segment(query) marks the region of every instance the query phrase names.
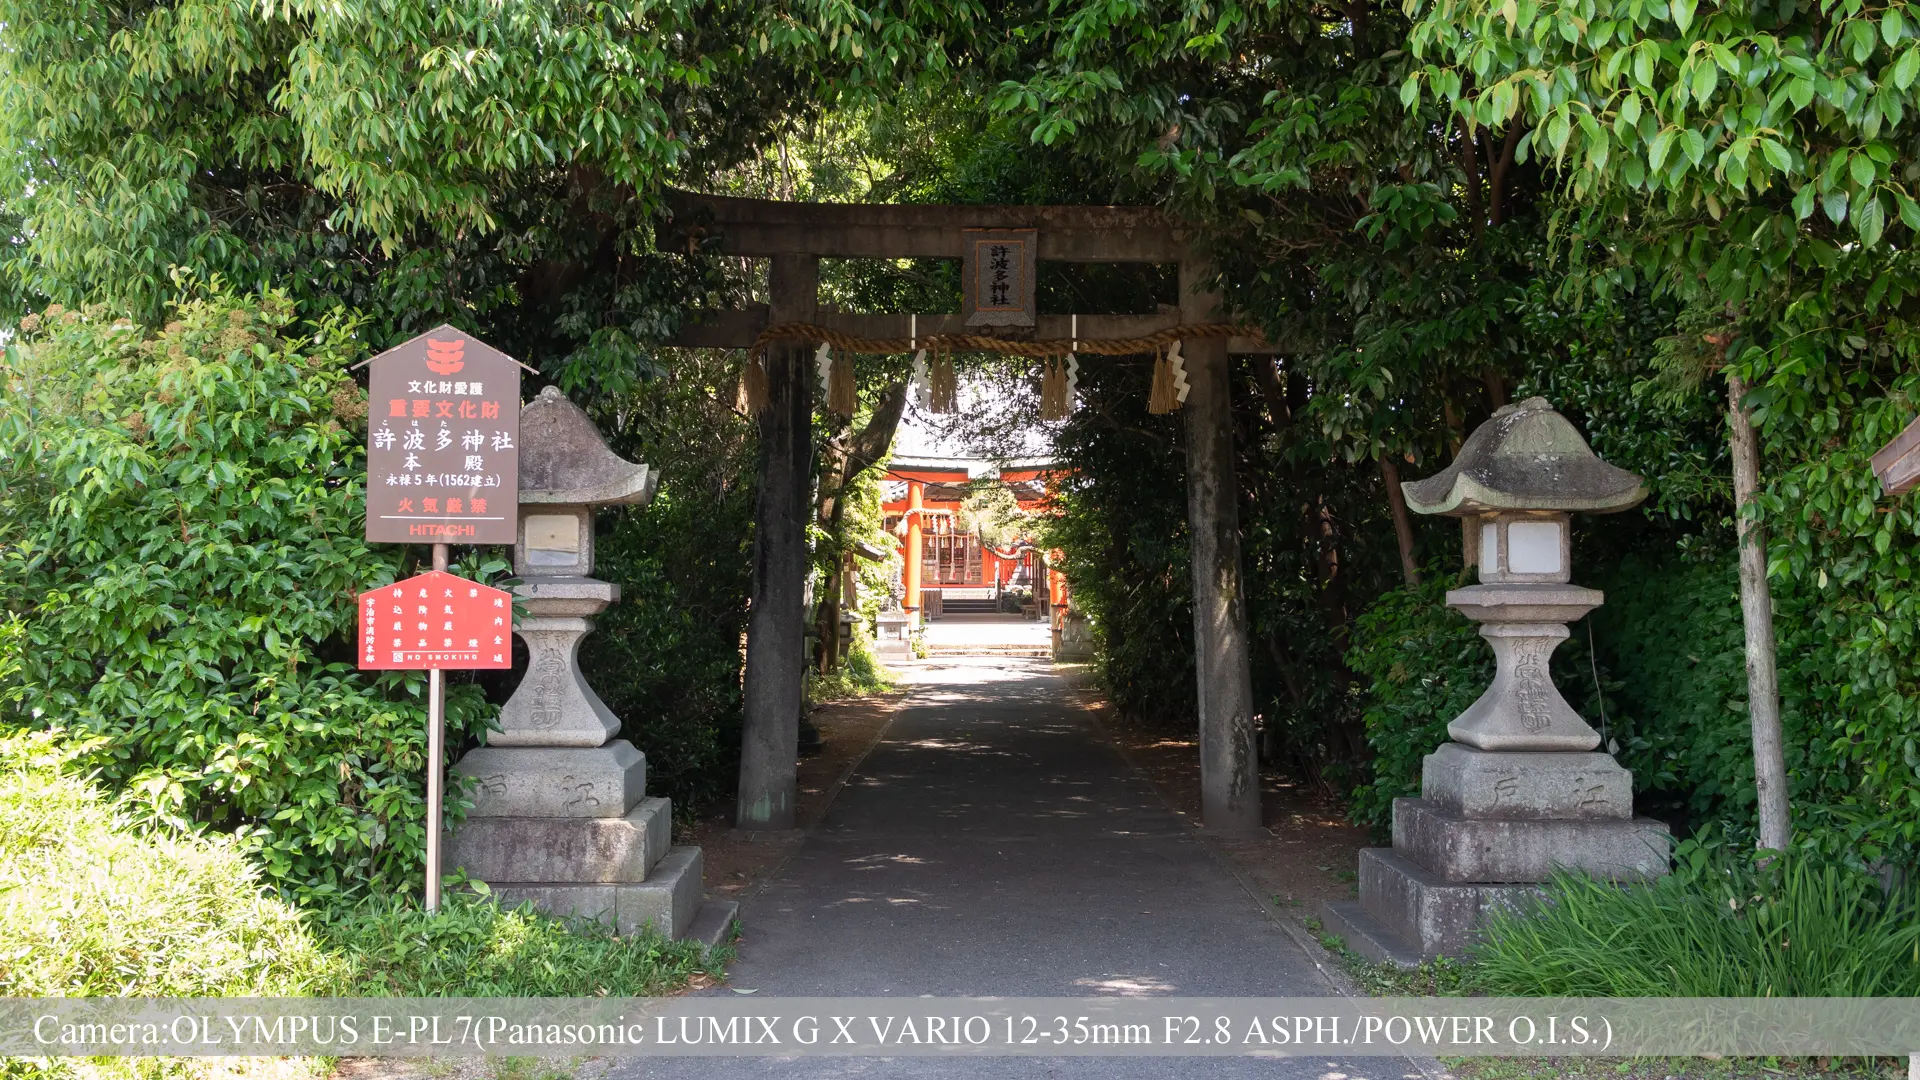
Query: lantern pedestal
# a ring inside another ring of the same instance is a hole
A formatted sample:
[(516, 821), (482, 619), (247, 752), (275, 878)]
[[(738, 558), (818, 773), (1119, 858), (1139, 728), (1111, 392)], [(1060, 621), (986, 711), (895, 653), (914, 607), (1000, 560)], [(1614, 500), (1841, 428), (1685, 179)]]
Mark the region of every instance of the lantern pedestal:
[(1602, 737), (1566, 702), (1550, 678), (1549, 659), (1573, 623), (1602, 604), (1603, 593), (1570, 584), (1570, 515), (1574, 512), (1616, 512), (1637, 504), (1646, 494), (1638, 477), (1596, 459), (1577, 431), (1541, 398), (1501, 408), (1469, 437), (1453, 464), (1433, 478), (1401, 485), (1410, 510), (1468, 518), (1481, 584), (1448, 592), (1446, 604), (1478, 623), (1497, 660), (1496, 675), (1487, 691), (1447, 727), (1452, 741), (1424, 759), (1421, 797), (1393, 801), (1393, 848), (1363, 850), (1359, 862), (1359, 900), (1325, 904), (1324, 922), (1359, 954), (1408, 968), (1438, 955), (1465, 955), (1492, 914), (1524, 902), (1562, 868), (1613, 881), (1646, 880), (1668, 872), (1671, 837), (1665, 823), (1633, 816), (1631, 774), (1599, 747)]
[(1479, 632), (1494, 650), (1497, 666), (1495, 680), (1486, 692), (1448, 726), (1448, 734), (1456, 741), (1482, 750), (1526, 752), (1591, 751), (1599, 745), (1601, 736), (1568, 705), (1548, 675), (1550, 654), (1570, 635), (1566, 623), (1581, 618), (1604, 602), (1601, 591), (1565, 584), (1483, 584), (1448, 592), (1447, 605), (1484, 624)]
[(738, 905), (730, 901), (703, 902), (703, 857), (699, 847), (673, 846), (671, 801), (645, 795), (646, 756), (619, 735), (622, 724), (588, 684), (578, 664), (579, 647), (599, 614), (619, 599), (619, 586), (593, 578), (593, 506), (610, 503), (644, 504), (655, 487), (649, 469), (617, 458), (582, 411), (549, 386), (522, 414), (520, 522), (513, 567), (523, 582), (514, 589), (527, 613), (514, 627), (530, 652), (527, 672), (500, 714), (500, 727), (454, 767), (474, 782), (474, 808), (447, 840), (450, 863), (487, 884), (503, 903), (529, 902), (550, 913), (599, 919), (624, 935), (649, 927), (663, 936), (721, 943), (732, 929)]
[(1576, 870), (1614, 881), (1645, 880), (1667, 873), (1671, 837), (1664, 822), (1632, 816), (1631, 774), (1606, 753), (1489, 752), (1450, 742), (1424, 759), (1422, 797), (1394, 800), (1392, 849), (1363, 849), (1359, 863), (1359, 900), (1327, 903), (1322, 912), (1327, 928), (1368, 959), (1410, 967), (1439, 955), (1465, 956), (1489, 916), (1534, 894), (1556, 869)]
[(619, 733), (620, 723), (587, 682), (577, 663), (581, 641), (595, 627), (591, 617), (619, 599), (619, 586), (583, 576), (527, 581), (515, 589), (530, 617), (519, 619), (514, 630), (528, 646), (529, 666), (521, 684), (500, 712), (500, 729), (486, 736), (489, 746), (598, 747)]

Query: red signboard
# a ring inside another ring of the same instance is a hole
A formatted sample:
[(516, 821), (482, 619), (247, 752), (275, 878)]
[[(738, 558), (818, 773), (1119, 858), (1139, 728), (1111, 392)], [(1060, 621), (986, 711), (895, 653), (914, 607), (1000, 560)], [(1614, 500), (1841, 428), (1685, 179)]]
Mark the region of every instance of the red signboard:
[(508, 593), (445, 572), (433, 571), (363, 593), (358, 597), (360, 669), (507, 669), (511, 668), (512, 597)]
[(520, 364), (461, 331), (443, 325), (370, 360), (366, 539), (372, 542), (464, 544), (514, 544), (517, 539)]

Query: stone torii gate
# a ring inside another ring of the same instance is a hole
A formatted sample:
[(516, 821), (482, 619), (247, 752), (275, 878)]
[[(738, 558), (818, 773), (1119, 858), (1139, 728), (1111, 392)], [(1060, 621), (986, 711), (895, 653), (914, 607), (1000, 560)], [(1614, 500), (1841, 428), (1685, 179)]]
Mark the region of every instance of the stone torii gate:
[[(661, 247), (695, 247), (711, 253), (769, 259), (770, 304), (710, 314), (683, 328), (672, 344), (688, 347), (750, 348), (766, 328), (801, 322), (864, 338), (907, 338), (913, 325), (921, 336), (983, 332), (956, 314), (845, 314), (818, 310), (819, 261), (823, 258), (964, 258), (965, 230), (1033, 230), (1039, 261), (1178, 263), (1179, 308), (1148, 316), (1081, 315), (1075, 327), (1079, 340), (1127, 338), (1223, 321), (1208, 265), (1190, 246), (1190, 231), (1154, 208), (1101, 206), (971, 206), (796, 203), (669, 192)], [(795, 829), (797, 724), (802, 692), (813, 381), (813, 346), (805, 341), (775, 340), (766, 346), (767, 405), (758, 418), (761, 450), (745, 686), (743, 749), (736, 823), (741, 830), (778, 832)], [(1228, 354), (1277, 351), (1256, 338), (1196, 337), (1181, 343), (1190, 390), (1184, 403), (1204, 826), (1219, 833), (1248, 833), (1261, 827), (1229, 399)], [(1069, 314), (1037, 314), (1030, 335), (1043, 340), (1069, 337)]]

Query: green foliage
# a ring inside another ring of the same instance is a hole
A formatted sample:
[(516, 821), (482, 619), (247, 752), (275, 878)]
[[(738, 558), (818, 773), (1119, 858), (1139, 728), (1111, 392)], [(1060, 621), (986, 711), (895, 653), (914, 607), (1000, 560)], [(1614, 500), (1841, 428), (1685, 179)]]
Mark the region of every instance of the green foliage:
[(649, 791), (671, 798), (686, 813), (732, 792), (739, 752), (741, 646), (751, 571), (754, 444), (747, 421), (719, 402), (730, 401), (737, 371), (735, 358), (675, 350), (664, 354), (661, 373), (622, 396), (583, 397), (615, 452), (656, 469), (661, 478), (655, 499), (644, 508), (607, 508), (597, 512), (596, 575), (621, 585), (623, 598), (596, 619), (597, 630), (583, 641), (581, 665), (588, 679), (623, 724), (622, 734), (648, 755)]
[[(94, 737), (89, 760), (114, 787), (131, 791), (150, 817), (235, 834), (261, 859), (271, 882), (299, 896), (406, 889), (419, 878), (424, 841), (425, 679), (420, 673), (362, 674), (353, 665), (354, 595), (404, 575), (406, 549), (370, 550), (361, 539), (364, 397), (344, 371), (361, 350), (347, 319), (325, 319), (306, 340), (289, 338), (290, 306), (281, 294), (234, 295), (216, 290), (182, 303), (164, 331), (53, 308), (24, 324), (0, 371), (0, 603), (21, 622), (17, 669), (0, 688), (17, 724), (62, 726)], [(451, 740), (477, 735), (492, 715), (476, 686), (455, 682), (447, 700)]]
[(1872, 247), (1896, 219), (1920, 229), (1920, 209), (1909, 192), (1899, 128), (1920, 93), (1920, 26), (1902, 4), (1871, 7), (1857, 0), (1829, 0), (1807, 5), (1724, 5), (1702, 12), (1694, 0), (1662, 4), (1600, 0), (1550, 5), (1479, 0), (1410, 0), (1406, 8), (1417, 20), (1407, 41), (1414, 53), (1437, 62), (1410, 72), (1401, 99), (1415, 104), (1424, 81), (1470, 125), (1528, 124), (1520, 149), (1556, 165), (1576, 199), (1610, 190), (1666, 196), (1664, 206), (1683, 213), (1704, 210), (1717, 220), (1737, 204), (1755, 202), (1808, 220), (1817, 209)]
[(69, 774), (75, 750), (45, 731), (0, 737), (0, 992), (8, 996), (293, 996), (326, 992), (338, 972), (337, 959), (327, 954), (298, 911), (267, 894), (256, 864), (230, 839), (176, 834), (166, 828), (144, 830), (94, 787)]
[(1908, 997), (1920, 992), (1920, 890), (1911, 881), (1889, 892), (1873, 875), (1797, 855), (1776, 857), (1761, 865), (1711, 843), (1687, 842), (1676, 851), (1676, 872), (1650, 885), (1624, 887), (1576, 874), (1561, 873), (1548, 887), (1547, 899), (1495, 916), (1475, 957), (1474, 977), (1489, 993), (1526, 996), (1665, 997)]
[(1136, 363), (1087, 366), (1081, 380), (1082, 407), (1055, 438), (1056, 454), (1073, 470), (1060, 480), (1051, 518), (1042, 520), (1044, 544), (1062, 550), (1074, 606), (1089, 618), (1100, 647), (1098, 661), (1104, 687), (1116, 708), (1136, 717), (1178, 721), (1192, 716), (1194, 685), (1190, 575), (1187, 570), (1184, 486), (1175, 454), (1176, 426), (1166, 418), (1145, 414), (1146, 365)]
[(898, 689), (897, 678), (875, 655), (869, 633), (856, 622), (853, 639), (846, 644), (846, 656), (841, 664), (824, 676), (811, 668), (806, 674), (805, 697), (808, 702), (816, 703), (888, 693)]
[(639, 996), (673, 992), (698, 972), (716, 973), (722, 959), (697, 942), (670, 942), (650, 932), (618, 937), (602, 924), (542, 916), (528, 908), (504, 909), (491, 899), (461, 890), (448, 895), (439, 913), (427, 916), (409, 896), (376, 896), (328, 906), (312, 916), (271, 895), (255, 861), (233, 838), (181, 833), (166, 826), (145, 826), (73, 770), (86, 747), (52, 731), (0, 737), (0, 991), (12, 996), (216, 997), (383, 996)]
[(1725, 555), (1703, 563), (1655, 562), (1639, 555), (1625, 559), (1597, 582), (1608, 600), (1577, 633), (1591, 632), (1610, 677), (1607, 683), (1609, 712), (1621, 762), (1633, 771), (1643, 812), (1657, 809), (1682, 821), (1740, 821), (1752, 817), (1755, 800), (1742, 630), (1735, 562)]
[(315, 934), (341, 968), (335, 992), (347, 996), (432, 996), (535, 997), (652, 996), (679, 991), (695, 974), (719, 975), (726, 959), (695, 940), (671, 941), (649, 931), (617, 937), (608, 926), (591, 920), (550, 918), (526, 906), (510, 909), (487, 897), (456, 890), (445, 897), (440, 912), (429, 915), (407, 897), (369, 898), (353, 905), (326, 909), (314, 923)]
[(1349, 812), (1354, 821), (1381, 831), (1391, 822), (1392, 799), (1419, 795), (1422, 758), (1448, 739), (1446, 725), (1475, 701), (1492, 681), (1493, 657), (1474, 624), (1443, 606), (1444, 592), (1459, 585), (1459, 579), (1431, 568), (1422, 586), (1385, 593), (1357, 619), (1349, 665), (1368, 685), (1363, 721), (1373, 756), (1371, 781), (1355, 790)]

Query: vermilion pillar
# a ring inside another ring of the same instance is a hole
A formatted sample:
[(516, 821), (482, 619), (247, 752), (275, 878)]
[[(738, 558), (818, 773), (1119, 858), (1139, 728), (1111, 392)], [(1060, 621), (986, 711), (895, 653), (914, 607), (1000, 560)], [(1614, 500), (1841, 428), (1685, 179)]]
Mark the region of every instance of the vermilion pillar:
[(917, 615), (921, 607), (922, 579), (922, 505), (925, 485), (919, 481), (910, 481), (909, 486), (905, 548), (904, 588), (903, 609), (909, 613)]

